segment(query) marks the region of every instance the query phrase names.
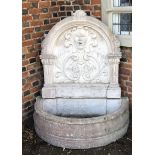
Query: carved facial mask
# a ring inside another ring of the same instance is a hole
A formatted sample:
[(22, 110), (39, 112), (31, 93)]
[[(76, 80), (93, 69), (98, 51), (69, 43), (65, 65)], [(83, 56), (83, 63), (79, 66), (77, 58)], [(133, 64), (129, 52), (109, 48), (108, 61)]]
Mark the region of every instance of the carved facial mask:
[(74, 43), (77, 49), (81, 50), (86, 46), (87, 40), (87, 31), (83, 30), (84, 29), (79, 29), (74, 33), (74, 37), (73, 40), (74, 38)]

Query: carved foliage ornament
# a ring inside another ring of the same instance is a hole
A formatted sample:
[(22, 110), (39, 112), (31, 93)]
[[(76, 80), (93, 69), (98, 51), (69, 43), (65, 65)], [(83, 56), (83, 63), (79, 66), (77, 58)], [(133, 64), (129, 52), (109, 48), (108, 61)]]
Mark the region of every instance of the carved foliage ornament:
[(64, 45), (62, 49), (57, 50), (56, 54), (60, 53), (59, 50), (63, 50), (65, 52), (60, 52), (62, 53), (57, 56), (58, 60), (55, 65), (56, 66), (55, 70), (56, 76), (55, 81), (56, 83), (62, 81), (60, 80), (67, 81), (73, 81), (79, 83), (86, 83), (91, 81), (98, 82), (102, 82), (106, 83), (109, 79), (108, 80), (109, 70), (107, 63), (108, 65), (108, 60), (106, 54), (107, 54), (103, 47), (99, 45), (98, 40), (98, 34), (92, 29), (86, 26), (77, 26), (65, 32), (63, 36), (64, 40)]

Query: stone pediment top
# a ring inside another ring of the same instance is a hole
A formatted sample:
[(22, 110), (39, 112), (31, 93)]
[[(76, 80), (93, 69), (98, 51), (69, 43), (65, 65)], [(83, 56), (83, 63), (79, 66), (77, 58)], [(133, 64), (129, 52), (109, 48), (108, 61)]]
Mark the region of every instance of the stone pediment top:
[[(116, 56), (120, 53), (120, 43), (118, 39), (117, 38), (104, 23), (93, 17), (85, 15), (87, 14), (82, 10), (78, 10), (70, 17), (68, 17), (62, 20), (55, 25), (49, 32), (45, 38), (42, 43), (42, 50), (41, 55), (50, 55), (55, 56), (56, 49), (57, 50), (62, 50), (60, 47), (63, 43), (66, 49), (67, 47), (68, 49), (72, 46), (74, 38), (76, 38), (75, 36), (81, 35), (80, 37), (85, 35), (88, 39), (90, 37), (89, 42), (90, 44), (87, 46), (90, 46), (91, 42), (95, 42), (94, 43), (93, 47), (97, 46), (101, 45), (102, 47), (102, 42), (104, 43), (107, 48), (108, 53), (106, 54), (113, 54), (117, 53)], [(81, 48), (82, 50), (82, 45), (84, 43), (80, 43), (82, 44), (78, 47), (79, 49)]]
[(86, 13), (82, 10), (77, 10), (74, 14), (73, 12), (73, 16), (77, 17), (81, 17), (86, 16)]

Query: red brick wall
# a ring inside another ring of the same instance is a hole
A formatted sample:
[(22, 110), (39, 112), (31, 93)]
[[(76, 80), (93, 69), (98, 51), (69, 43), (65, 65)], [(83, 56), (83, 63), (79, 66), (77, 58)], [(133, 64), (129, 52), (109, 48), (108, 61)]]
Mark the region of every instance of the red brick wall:
[[(23, 48), (22, 51), (22, 63), (23, 65), (22, 70), (23, 96), (23, 121), (27, 118), (32, 116), (33, 110), (33, 106), (35, 102), (35, 98), (40, 95), (40, 92), (43, 85), (43, 71), (41, 63), (39, 57), (41, 50), (41, 43), (45, 34), (58, 22), (64, 18), (71, 15), (73, 11), (80, 9), (85, 10), (88, 15), (93, 16), (101, 20), (101, 0), (76, 0), (72, 3), (62, 0), (22, 0), (22, 22), (23, 20), (22, 38), (23, 42), (22, 43)], [(125, 73), (129, 70), (127, 67), (128, 62), (121, 62), (121, 72), (120, 76), (121, 78), (120, 82), (123, 90), (121, 95), (125, 95), (131, 96), (130, 90), (130, 81), (128, 73)], [(129, 50), (125, 48), (124, 50), (128, 57), (130, 54)]]
[(122, 92), (122, 96), (127, 96), (129, 99), (131, 105), (132, 101), (132, 48), (123, 47), (121, 48), (122, 56), (120, 64), (119, 75), (119, 80)]

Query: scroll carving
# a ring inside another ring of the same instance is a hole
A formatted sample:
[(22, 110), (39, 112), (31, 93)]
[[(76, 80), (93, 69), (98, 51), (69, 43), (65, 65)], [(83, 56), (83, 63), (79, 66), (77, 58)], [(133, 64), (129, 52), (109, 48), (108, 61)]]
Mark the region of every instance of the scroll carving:
[[(66, 82), (85, 83), (94, 82), (103, 83), (107, 83), (109, 80), (109, 63), (108, 61), (106, 48), (103, 48), (99, 36), (96, 31), (86, 26), (77, 26), (65, 32), (61, 38), (63, 42), (63, 47), (56, 50), (55, 54), (58, 59), (55, 63), (55, 67), (54, 70), (55, 74), (55, 78), (54, 82), (57, 83)], [(103, 40), (103, 45), (106, 46), (105, 42)]]

